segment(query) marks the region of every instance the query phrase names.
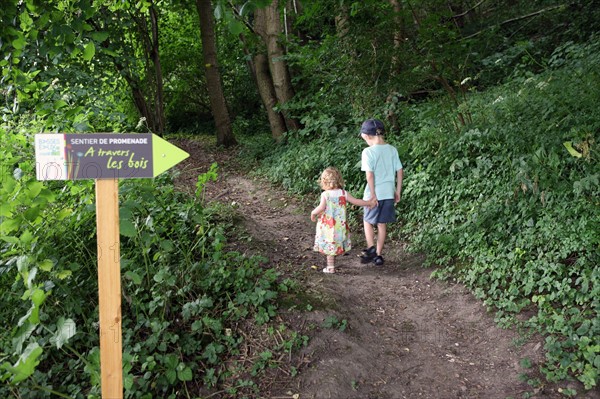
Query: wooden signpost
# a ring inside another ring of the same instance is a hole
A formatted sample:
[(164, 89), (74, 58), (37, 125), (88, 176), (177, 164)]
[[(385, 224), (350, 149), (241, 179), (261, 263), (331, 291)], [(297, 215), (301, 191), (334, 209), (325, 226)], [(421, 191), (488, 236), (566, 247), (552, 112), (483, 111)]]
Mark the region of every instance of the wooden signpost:
[(121, 310), (120, 247), (118, 190), (118, 180), (124, 178), (151, 178), (156, 176), (187, 158), (189, 154), (154, 134), (96, 134), (39, 134), (35, 136), (36, 170), (37, 180), (65, 180), (96, 179), (96, 204), (100, 342), (101, 385), (102, 397), (106, 399), (114, 399), (123, 398)]

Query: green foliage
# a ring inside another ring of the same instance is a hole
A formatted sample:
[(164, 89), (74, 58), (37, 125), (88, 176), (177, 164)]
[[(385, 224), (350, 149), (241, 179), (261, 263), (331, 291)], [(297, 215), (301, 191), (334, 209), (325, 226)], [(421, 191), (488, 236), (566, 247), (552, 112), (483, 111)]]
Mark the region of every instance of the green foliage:
[(2, 113), (10, 115), (13, 120), (23, 115), (27, 119), (29, 114), (35, 114), (45, 130), (73, 132), (92, 131), (113, 131), (122, 128), (123, 124), (132, 121), (125, 100), (127, 93), (116, 77), (113, 69), (106, 68), (106, 59), (99, 60), (109, 49), (102, 45), (107, 43), (108, 33), (100, 28), (96, 30), (89, 24), (94, 14), (94, 20), (101, 25), (98, 9), (87, 1), (70, 2), (54, 1), (45, 2), (23, 1), (7, 1), (0, 12), (0, 19), (5, 28), (0, 35), (1, 52), (6, 55), (2, 62), (3, 102)]
[[(470, 286), (488, 305), (497, 308), (497, 320), (515, 320), (510, 316), (524, 309), (536, 309), (537, 313), (527, 323), (547, 334), (545, 374), (551, 381), (574, 375), (589, 389), (597, 385), (600, 348), (597, 344), (600, 331), (598, 320), (600, 286), (598, 230), (600, 226), (598, 154), (598, 133), (600, 126), (598, 74), (594, 66), (598, 61), (598, 40), (583, 46), (569, 43), (558, 48), (550, 59), (550, 67), (542, 74), (516, 77), (509, 84), (471, 98), (469, 106), (476, 110), (474, 123), (457, 135), (435, 133), (436, 126), (421, 126), (411, 142), (411, 167), (414, 171), (406, 182), (402, 212), (407, 219), (404, 231), (410, 235), (416, 250), (426, 250), (433, 261), (443, 266), (435, 274), (441, 277), (454, 277)], [(564, 146), (568, 141), (578, 156)], [(422, 139), (438, 135), (438, 140)]]
[[(553, 381), (575, 376), (588, 390), (597, 386), (600, 361), (600, 318), (600, 268), (600, 210), (600, 173), (598, 169), (600, 118), (600, 81), (598, 71), (600, 41), (594, 36), (587, 44), (567, 43), (556, 48), (542, 73), (518, 72), (510, 82), (481, 93), (471, 93), (462, 105), (470, 110), (473, 121), (458, 131), (452, 121), (456, 111), (440, 101), (404, 106), (399, 123), (403, 128), (399, 135), (388, 135), (386, 139), (397, 146), (406, 170), (403, 195), (398, 212), (403, 221), (401, 230), (392, 229), (389, 234), (411, 240), (413, 250), (427, 252), (430, 262), (440, 266), (433, 275), (442, 278), (452, 278), (464, 283), (496, 313), (496, 320), (504, 326), (518, 323), (514, 316), (524, 309), (534, 314), (523, 325), (546, 335), (546, 361), (542, 368), (546, 378)], [(355, 128), (336, 121), (337, 129), (326, 127), (317, 135), (303, 136), (302, 132), (290, 137), (288, 146), (278, 148), (262, 162), (260, 172), (294, 192), (318, 194), (317, 179), (322, 168), (332, 165), (341, 169), (349, 191), (360, 194), (365, 179), (358, 166), (362, 143), (355, 135)], [(311, 122), (324, 126), (330, 123), (325, 115), (323, 120)]]
[[(224, 360), (236, 355), (245, 336), (237, 328), (239, 323), (253, 320), (256, 325), (266, 325), (275, 314), (278, 291), (287, 289), (287, 284), (277, 282), (278, 275), (274, 270), (263, 268), (265, 260), (259, 257), (247, 257), (228, 249), (224, 225), (218, 223), (202, 200), (204, 184), (216, 177), (216, 164), (207, 174), (198, 177), (197, 198), (191, 198), (175, 190), (172, 179), (165, 174), (154, 180), (125, 180), (120, 187), (121, 258), (123, 301), (123, 348), (125, 397), (173, 396), (192, 381), (204, 381), (208, 387), (216, 386), (231, 377)], [(10, 133), (2, 129), (0, 201), (1, 200), (0, 288), (3, 293), (2, 317), (9, 327), (0, 333), (0, 378), (5, 384), (0, 389), (1, 397), (98, 397), (100, 380), (97, 314), (97, 279), (93, 182), (36, 182), (30, 136)], [(274, 352), (292, 350), (282, 346), (269, 349)], [(254, 376), (264, 369), (258, 362)]]
[(322, 326), (323, 328), (327, 328), (331, 329), (335, 328), (341, 332), (345, 331), (347, 327), (347, 321), (348, 320), (344, 319), (340, 321), (336, 316), (329, 316), (323, 321)]

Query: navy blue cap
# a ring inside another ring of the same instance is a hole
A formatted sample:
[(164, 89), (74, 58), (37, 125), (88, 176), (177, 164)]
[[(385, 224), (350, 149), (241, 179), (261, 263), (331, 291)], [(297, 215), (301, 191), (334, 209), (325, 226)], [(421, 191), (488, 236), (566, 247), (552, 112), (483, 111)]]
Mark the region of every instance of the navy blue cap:
[(380, 120), (374, 119), (368, 119), (362, 123), (360, 134), (373, 135), (371, 136), (382, 135), (385, 133), (385, 128), (383, 124)]

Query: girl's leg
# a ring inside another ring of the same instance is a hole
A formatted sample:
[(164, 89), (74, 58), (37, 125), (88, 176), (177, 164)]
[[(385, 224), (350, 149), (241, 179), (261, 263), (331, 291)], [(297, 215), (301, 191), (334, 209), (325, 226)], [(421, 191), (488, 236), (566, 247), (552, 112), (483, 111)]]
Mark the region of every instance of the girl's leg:
[(327, 267), (324, 269), (323, 270), (324, 273), (335, 273), (335, 256), (328, 255), (327, 258)]

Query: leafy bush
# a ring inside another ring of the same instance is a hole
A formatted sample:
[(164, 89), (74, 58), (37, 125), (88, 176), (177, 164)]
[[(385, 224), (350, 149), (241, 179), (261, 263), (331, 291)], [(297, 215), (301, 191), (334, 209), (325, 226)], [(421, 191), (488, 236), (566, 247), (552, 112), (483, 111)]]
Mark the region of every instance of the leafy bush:
[(542, 369), (550, 380), (564, 379), (570, 374), (574, 375), (589, 389), (597, 385), (600, 362), (600, 348), (597, 344), (600, 334), (599, 312), (600, 276), (597, 266), (600, 262), (598, 232), (600, 228), (599, 204), (598, 137), (600, 125), (598, 73), (594, 66), (598, 61), (598, 41), (594, 40), (585, 46), (569, 43), (557, 49), (545, 73), (518, 77), (502, 87), (471, 97), (468, 105), (474, 112), (474, 123), (456, 135), (446, 133), (440, 136), (436, 151), (424, 144), (437, 133), (428, 126), (417, 132), (411, 143), (414, 170), (407, 180), (402, 210), (407, 219), (405, 230), (411, 237), (415, 250), (426, 250), (433, 261), (443, 266), (434, 275), (445, 278), (454, 277), (465, 283), (491, 307), (496, 308), (498, 321), (515, 321), (511, 315), (525, 309), (537, 312), (526, 323), (545, 333), (547, 362)]
[[(245, 337), (237, 326), (248, 319), (259, 325), (267, 323), (275, 314), (275, 300), (279, 290), (288, 287), (277, 282), (278, 275), (274, 270), (263, 268), (264, 259), (244, 256), (227, 250), (224, 226), (218, 223), (201, 201), (176, 191), (168, 174), (153, 180), (128, 180), (121, 183), (121, 265), (123, 276), (123, 347), (125, 396), (130, 398), (173, 397), (182, 389), (195, 392), (219, 384), (231, 374), (224, 360), (234, 356)], [(3, 295), (2, 317), (9, 327), (0, 333), (0, 379), (6, 383), (0, 389), (1, 397), (99, 397), (99, 367), (96, 252), (93, 181), (41, 183), (35, 180), (29, 136), (9, 133), (3, 130), (2, 165), (0, 196), (2, 203), (0, 282)], [(198, 178), (197, 198), (201, 198), (204, 183), (216, 176), (216, 168)], [(292, 350), (283, 347), (272, 350)]]

